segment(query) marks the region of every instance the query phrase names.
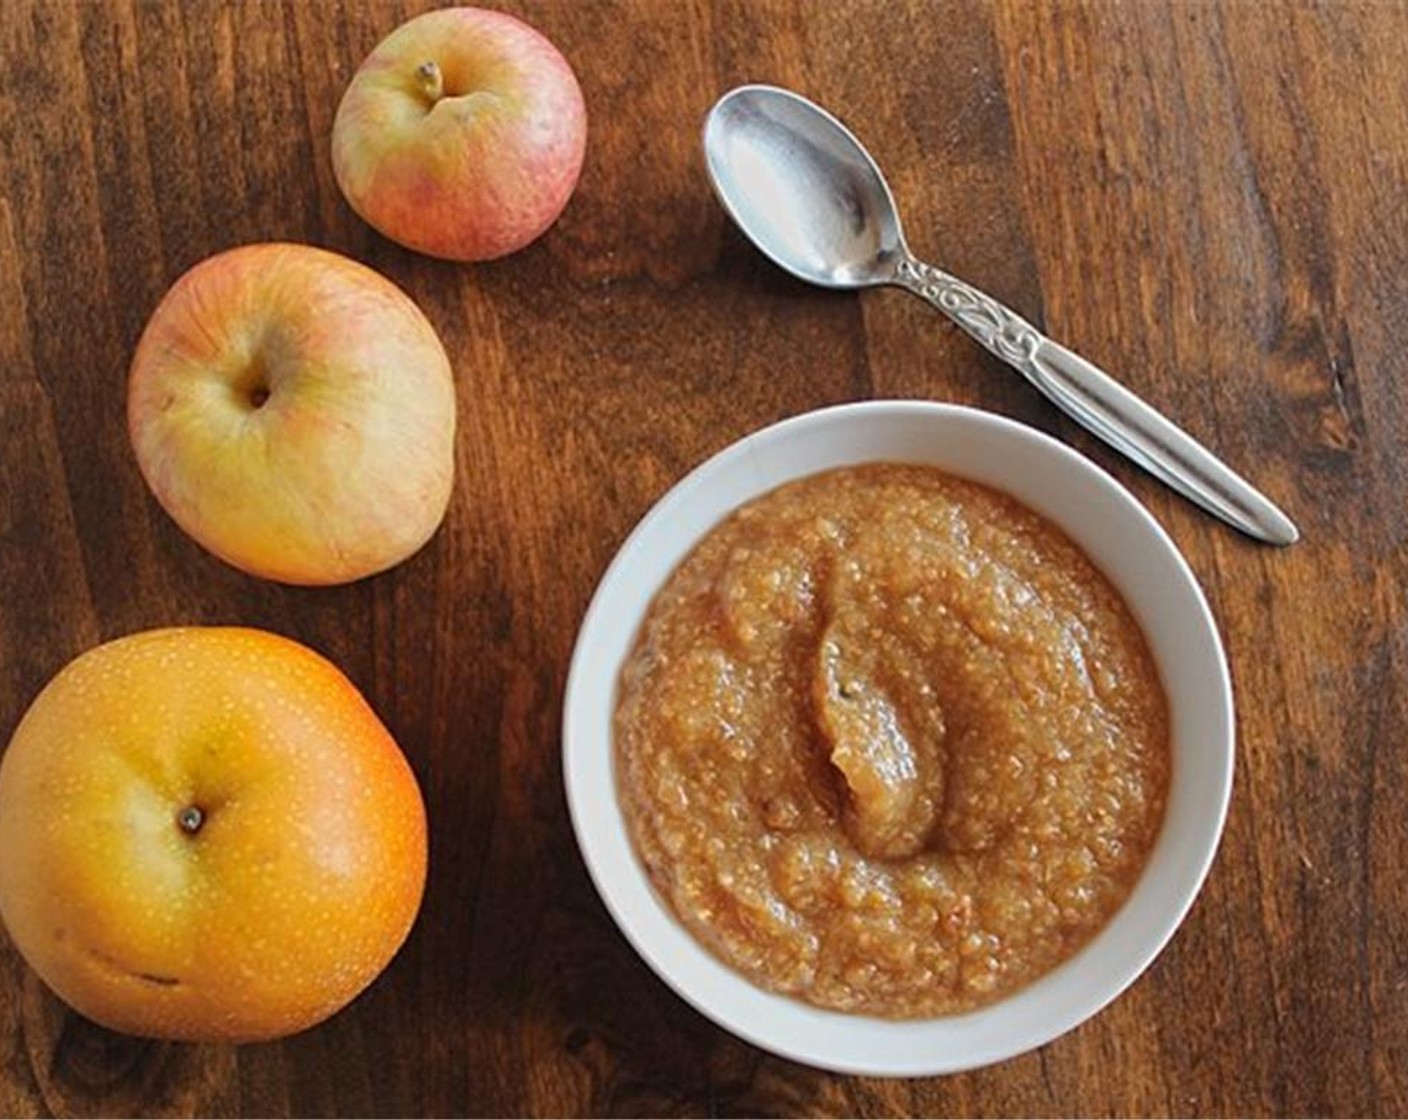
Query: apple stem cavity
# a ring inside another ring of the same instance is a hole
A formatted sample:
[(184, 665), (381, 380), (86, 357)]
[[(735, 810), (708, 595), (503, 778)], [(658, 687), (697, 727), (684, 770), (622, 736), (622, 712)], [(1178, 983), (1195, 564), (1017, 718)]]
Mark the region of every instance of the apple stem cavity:
[(201, 830), (205, 817), (203, 812), (198, 806), (190, 805), (181, 810), (177, 817), (178, 824), (184, 833), (193, 836)]
[(427, 60), (418, 66), (415, 71), (416, 81), (422, 93), (428, 98), (432, 105), (438, 102), (445, 95), (444, 82), (442, 70), (434, 60)]

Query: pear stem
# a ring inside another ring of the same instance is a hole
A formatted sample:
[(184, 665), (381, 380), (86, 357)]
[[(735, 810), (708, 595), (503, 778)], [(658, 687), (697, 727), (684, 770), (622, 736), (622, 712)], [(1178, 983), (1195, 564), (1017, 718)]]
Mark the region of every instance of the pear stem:
[(434, 60), (427, 60), (416, 68), (415, 75), (417, 83), (422, 93), (433, 103), (438, 102), (444, 95), (444, 83), (442, 70)]
[(203, 810), (199, 806), (191, 805), (180, 810), (177, 818), (179, 826), (187, 835), (194, 835), (200, 831), (205, 819)]

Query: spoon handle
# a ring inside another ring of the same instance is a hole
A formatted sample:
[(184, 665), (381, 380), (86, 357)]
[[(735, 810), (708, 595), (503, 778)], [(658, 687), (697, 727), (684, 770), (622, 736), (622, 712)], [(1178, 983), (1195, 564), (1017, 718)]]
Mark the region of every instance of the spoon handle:
[(1295, 525), (1274, 503), (1182, 429), (1086, 359), (1051, 340), (1011, 310), (979, 290), (932, 266), (907, 258), (899, 262), (897, 284), (932, 304), (998, 358), (1010, 364), (1073, 419), (1197, 504), (1252, 537), (1278, 545), (1294, 544), (1299, 535)]

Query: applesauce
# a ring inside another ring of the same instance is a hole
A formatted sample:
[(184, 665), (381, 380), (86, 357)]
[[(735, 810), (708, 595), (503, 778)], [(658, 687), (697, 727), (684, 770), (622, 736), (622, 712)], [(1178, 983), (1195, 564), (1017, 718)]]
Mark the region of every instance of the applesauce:
[(943, 1015), (977, 1008), (1027, 984), (1070, 956), (1110, 919), (1133, 887), (1161, 825), (1170, 771), (1167, 703), (1143, 635), (1110, 582), (1060, 530), (1006, 495), (925, 466), (874, 464), (835, 470), (790, 483), (740, 508), (701, 541), (655, 597), (620, 680), (614, 731), (619, 794), (634, 844), (655, 885), (683, 924), (716, 955), (760, 985), (828, 1008), (894, 1018)]

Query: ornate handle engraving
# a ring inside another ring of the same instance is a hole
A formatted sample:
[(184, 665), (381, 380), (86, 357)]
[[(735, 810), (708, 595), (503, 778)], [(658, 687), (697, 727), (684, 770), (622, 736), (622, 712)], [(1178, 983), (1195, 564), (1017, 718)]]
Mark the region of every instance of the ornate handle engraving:
[(931, 302), (947, 314), (971, 336), (997, 357), (1028, 373), (1034, 366), (1036, 351), (1043, 338), (1029, 323), (981, 291), (936, 268), (906, 257), (898, 266), (898, 278), (904, 286)]
[(898, 263), (894, 282), (935, 306), (995, 356), (1011, 365), (1072, 418), (1204, 508), (1258, 539), (1284, 545), (1294, 542), (1299, 534), (1294, 524), (1274, 503), (1179, 427), (1083, 357), (1044, 337), (1037, 329), (985, 293), (932, 266), (905, 256)]

